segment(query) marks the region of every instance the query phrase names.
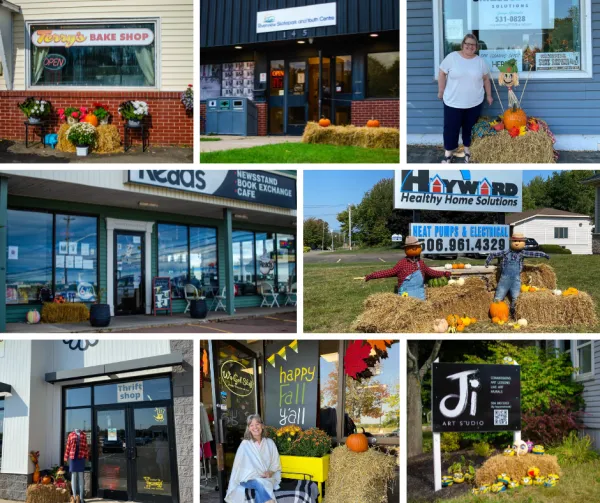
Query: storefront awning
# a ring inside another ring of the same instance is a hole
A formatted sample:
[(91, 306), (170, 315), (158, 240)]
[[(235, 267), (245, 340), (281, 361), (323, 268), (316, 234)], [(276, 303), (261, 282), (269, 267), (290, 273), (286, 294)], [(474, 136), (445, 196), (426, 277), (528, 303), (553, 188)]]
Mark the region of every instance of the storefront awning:
[(12, 389), (11, 385), (1, 382), (0, 383), (0, 397), (7, 397), (12, 396)]
[(45, 381), (52, 384), (59, 382), (123, 373), (144, 370), (148, 370), (176, 365), (181, 365), (183, 362), (183, 355), (179, 352), (175, 352), (166, 355), (162, 355), (95, 366), (69, 370), (46, 373), (45, 377)]

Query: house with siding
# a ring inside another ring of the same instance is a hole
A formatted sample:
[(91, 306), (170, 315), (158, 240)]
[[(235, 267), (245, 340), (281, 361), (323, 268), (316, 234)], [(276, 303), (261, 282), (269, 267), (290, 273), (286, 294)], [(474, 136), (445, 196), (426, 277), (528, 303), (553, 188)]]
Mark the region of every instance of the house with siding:
[[(541, 3), (527, 3), (521, 15), (531, 21), (530, 26), (520, 25), (513, 15), (497, 22), (490, 9), (494, 2), (469, 2), (454, 0), (407, 0), (407, 143), (442, 145), (443, 119), (443, 102), (437, 99), (439, 65), (446, 55), (458, 49), (464, 35), (473, 32), (479, 40), (479, 53), (493, 70), (492, 74), (497, 83), (497, 65), (511, 58), (516, 58), (522, 84), (514, 90), (519, 99), (527, 81), (521, 105), (528, 115), (538, 117), (546, 121), (557, 139), (556, 148), (564, 150), (599, 150), (600, 142), (600, 12), (597, 0), (577, 0), (565, 3), (552, 3), (552, 9), (540, 9)], [(494, 104), (490, 107), (485, 102), (481, 114), (492, 117), (503, 113), (496, 92), (493, 87)], [(505, 107), (507, 102), (506, 88), (497, 88)]]
[(541, 245), (558, 245), (569, 250), (574, 254), (592, 254), (592, 232), (593, 222), (589, 216), (551, 208), (542, 208), (518, 213), (514, 213), (506, 216), (506, 222), (511, 228), (511, 233), (523, 233), (526, 237), (535, 239)]
[(594, 254), (600, 254), (600, 174), (596, 174), (596, 175), (588, 179), (581, 182), (585, 184), (592, 185), (595, 189), (595, 208), (594, 227), (592, 237), (592, 245)]

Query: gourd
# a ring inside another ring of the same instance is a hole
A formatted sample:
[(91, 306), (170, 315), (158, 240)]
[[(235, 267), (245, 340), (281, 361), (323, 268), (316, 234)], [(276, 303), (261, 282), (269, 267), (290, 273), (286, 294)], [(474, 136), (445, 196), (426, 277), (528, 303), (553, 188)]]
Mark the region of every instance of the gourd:
[(36, 324), (40, 322), (40, 313), (36, 310), (32, 310), (27, 313), (26, 320), (27, 318), (27, 323), (32, 324)]
[(494, 302), (490, 304), (490, 310), (489, 308), (490, 315), (492, 319), (496, 317), (503, 321), (508, 321), (509, 315), (509, 309), (508, 305), (504, 302), (500, 301), (501, 302)]
[(445, 333), (447, 330), (449, 325), (446, 319), (436, 319), (434, 322), (433, 326), (434, 332), (439, 333)]
[(346, 443), (347, 448), (354, 452), (364, 452), (368, 450), (368, 439), (364, 434), (360, 433), (356, 433), (348, 436)]
[(468, 263), (464, 265), (465, 270), (466, 269), (470, 269), (472, 268), (472, 264)]
[(372, 127), (376, 128), (380, 127), (380, 123), (379, 121), (375, 119), (370, 119), (372, 120), (368, 120), (366, 126), (370, 128)]
[(506, 128), (510, 130), (511, 128), (515, 127), (518, 129), (523, 126), (526, 126), (527, 122), (527, 118), (525, 112), (521, 109), (514, 105), (513, 107), (505, 111), (503, 117), (503, 121)]
[(457, 280), (457, 284), (460, 286), (462, 286), (466, 283), (465, 282), (464, 278), (460, 278)]
[(444, 266), (446, 270), (451, 270), (453, 268), (452, 264), (448, 263), (446, 264), (444, 265), (446, 266)]
[(322, 127), (327, 127), (331, 125), (331, 121), (328, 119), (324, 117), (322, 117), (319, 121), (319, 125)]
[(86, 122), (94, 126), (95, 127), (97, 127), (99, 123), (98, 118), (93, 114), (87, 114), (83, 120), (83, 122)]

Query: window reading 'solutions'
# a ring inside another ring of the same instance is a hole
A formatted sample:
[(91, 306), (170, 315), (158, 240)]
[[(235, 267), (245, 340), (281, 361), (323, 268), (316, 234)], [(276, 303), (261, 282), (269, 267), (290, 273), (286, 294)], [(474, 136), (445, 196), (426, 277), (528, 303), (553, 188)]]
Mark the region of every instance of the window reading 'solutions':
[(510, 59), (516, 59), (519, 72), (535, 72), (539, 74), (550, 71), (570, 72), (582, 70), (581, 49), (585, 23), (585, 15), (581, 12), (582, 2), (578, 0), (547, 0), (539, 2), (498, 2), (494, 1), (476, 2), (465, 0), (443, 0), (443, 56), (460, 49), (463, 37), (468, 33), (474, 33), (479, 39), (479, 55), (484, 58), (495, 76), (499, 73), (498, 66)]
[(98, 272), (97, 231), (98, 219), (95, 217), (16, 210), (8, 210), (8, 234), (6, 304), (24, 304), (37, 303), (61, 296), (68, 302), (95, 302), (98, 294)]
[(399, 98), (399, 52), (389, 52), (387, 53), (378, 53), (368, 54), (367, 75), (367, 97), (372, 98)]
[(113, 23), (102, 24), (80, 23), (51, 24), (47, 23), (33, 24), (29, 26), (30, 47), (29, 68), (29, 86), (129, 87), (156, 87), (157, 60), (156, 53), (156, 38), (157, 28), (155, 22), (132, 23)]

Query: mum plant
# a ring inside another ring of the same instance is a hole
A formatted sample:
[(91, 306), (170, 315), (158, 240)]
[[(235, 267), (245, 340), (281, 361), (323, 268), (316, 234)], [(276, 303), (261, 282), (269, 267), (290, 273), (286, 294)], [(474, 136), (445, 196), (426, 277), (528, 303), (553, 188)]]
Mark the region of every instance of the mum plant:
[(85, 122), (79, 122), (79, 123), (72, 125), (67, 132), (67, 138), (70, 142), (79, 147), (88, 146), (94, 146), (97, 138), (97, 129), (92, 125)]
[(181, 94), (181, 100), (186, 110), (186, 112), (191, 113), (193, 112), (194, 104), (194, 99), (193, 101), (194, 95), (193, 88), (192, 84), (189, 84), (185, 92)]
[(51, 112), (51, 103), (45, 100), (38, 100), (32, 97), (28, 97), (24, 102), (18, 104), (19, 109), (22, 111), (27, 118), (32, 118), (41, 119), (49, 116)]
[(125, 119), (130, 120), (141, 120), (149, 114), (149, 107), (147, 103), (142, 101), (129, 100), (124, 102), (119, 105), (118, 111), (121, 116)]
[(57, 110), (58, 115), (60, 120), (66, 120), (71, 119), (71, 123), (73, 121), (77, 122), (84, 117), (87, 109), (84, 107), (76, 108), (78, 107), (68, 107), (65, 109), (61, 109), (63, 108)]
[(108, 106), (98, 102), (94, 102), (96, 103), (93, 103), (93, 108), (90, 112), (97, 117), (99, 121), (104, 121), (108, 119), (109, 115)]
[(275, 443), (280, 455), (285, 455), (305, 457), (322, 457), (329, 453), (331, 449), (331, 439), (326, 432), (317, 428), (311, 428), (306, 430), (294, 425), (289, 425), (278, 429), (271, 427), (266, 427), (265, 433), (267, 437), (271, 438)]

